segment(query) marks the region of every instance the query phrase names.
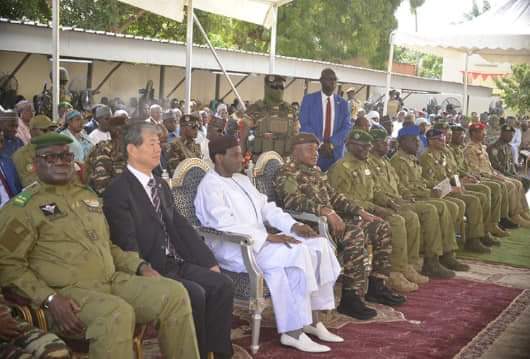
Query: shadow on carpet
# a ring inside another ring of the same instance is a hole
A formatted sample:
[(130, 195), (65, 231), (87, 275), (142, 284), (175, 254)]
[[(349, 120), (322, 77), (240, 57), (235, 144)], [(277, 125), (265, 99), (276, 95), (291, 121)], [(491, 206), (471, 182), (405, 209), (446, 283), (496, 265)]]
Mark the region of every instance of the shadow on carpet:
[[(398, 321), (363, 323), (348, 323), (333, 331), (345, 338), (346, 342), (339, 344), (331, 344), (332, 352), (321, 354), (308, 354), (281, 346), (279, 342), (279, 337), (274, 328), (262, 328), (260, 343), (260, 350), (254, 358), (279, 358), (283, 359), (294, 358), (397, 358), (450, 358), (461, 351), (475, 336), (480, 333), (506, 309), (522, 291), (519, 289), (459, 279), (433, 281), (424, 286), (418, 291), (408, 296), (408, 303), (398, 308), (404, 315), (404, 319)], [(250, 342), (250, 331), (246, 333), (239, 333), (240, 338), (233, 341), (241, 348), (248, 350)], [(494, 340), (490, 335), (489, 340)]]
[(467, 252), (462, 250), (458, 252), (458, 257), (473, 259), (486, 262), (506, 264), (517, 267), (530, 268), (530, 229), (521, 228), (516, 230), (511, 230), (511, 237), (501, 238), (501, 247), (492, 247), (492, 252), (489, 254), (479, 254)]

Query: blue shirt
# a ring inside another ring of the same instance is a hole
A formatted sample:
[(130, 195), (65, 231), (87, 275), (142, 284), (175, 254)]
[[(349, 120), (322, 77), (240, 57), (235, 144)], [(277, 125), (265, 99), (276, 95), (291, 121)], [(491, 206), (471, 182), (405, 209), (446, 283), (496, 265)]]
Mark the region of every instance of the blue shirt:
[(12, 138), (6, 138), (4, 135), (4, 144), (2, 150), (0, 151), (0, 155), (9, 158), (11, 158), (15, 151), (24, 146), (23, 142), (20, 138), (16, 137)]
[[(5, 193), (10, 192), (11, 196), (10, 197), (14, 196), (21, 191), (21, 184), (15, 167), (11, 159), (0, 154), (0, 172), (4, 177), (7, 183), (7, 189), (3, 189), (6, 191), (0, 191), (1, 193)], [(3, 196), (0, 196), (0, 208), (6, 201), (7, 203), (7, 198), (3, 198)]]
[(92, 142), (88, 138), (84, 133), (81, 133), (81, 136), (78, 138), (71, 133), (68, 129), (66, 129), (60, 133), (71, 138), (73, 142), (67, 146), (69, 146), (71, 152), (74, 153), (74, 157), (75, 161), (84, 162), (89, 153), (93, 146)]

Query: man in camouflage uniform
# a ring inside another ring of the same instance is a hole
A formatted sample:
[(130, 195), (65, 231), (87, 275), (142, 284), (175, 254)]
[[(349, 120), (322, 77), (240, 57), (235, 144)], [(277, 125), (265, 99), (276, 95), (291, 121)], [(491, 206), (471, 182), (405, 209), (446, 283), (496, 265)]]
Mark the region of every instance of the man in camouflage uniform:
[(0, 294), (0, 358), (7, 359), (33, 359), (71, 358), (70, 351), (64, 342), (55, 335), (51, 333), (47, 333), (37, 328), (32, 327), (29, 323), (16, 317), (13, 317), (8, 303), (6, 303)]
[(283, 100), (285, 77), (272, 75), (266, 75), (264, 81), (264, 100), (256, 103), (248, 110), (255, 122), (255, 137), (252, 143), (249, 144), (248, 148), (255, 156), (267, 151), (273, 150), (283, 156), (287, 155), (290, 149), (290, 138), (299, 132), (299, 123), (293, 107)]
[(526, 177), (519, 175), (516, 168), (512, 154), (512, 149), (511, 142), (516, 129), (509, 125), (503, 125), (501, 128), (501, 132), (499, 137), (496, 142), (489, 146), (488, 146), (487, 150), (493, 168), (508, 177), (521, 181), (524, 187), (525, 194), (527, 192), (530, 184), (530, 179)]
[(420, 223), (417, 215), (409, 209), (395, 208), (386, 208), (375, 204), (374, 196), (378, 189), (374, 176), (369, 168), (367, 160), (373, 137), (363, 130), (355, 129), (350, 133), (347, 145), (348, 151), (343, 159), (336, 162), (328, 171), (329, 181), (333, 187), (356, 205), (365, 209), (388, 222), (391, 228), (392, 238), (391, 272), (389, 276), (389, 284), (392, 288), (401, 292), (410, 292), (418, 289), (418, 283), (425, 283), (427, 279), (416, 272), (415, 268), (409, 264), (417, 259), (420, 245)]
[(112, 117), (109, 121), (109, 131), (111, 135), (111, 140), (97, 143), (87, 157), (85, 164), (85, 176), (86, 182), (97, 194), (101, 195), (114, 177), (120, 175), (126, 167), (127, 163), (126, 151), (123, 138), (124, 127), (126, 124), (126, 118), (122, 116), (117, 117)]
[[(451, 144), (447, 147), (452, 155), (448, 157), (448, 165), (451, 169), (451, 172), (459, 175), (461, 181), (468, 190), (488, 193), (491, 202), (489, 218), (485, 218), (486, 230), (493, 235), (497, 237), (504, 237), (509, 236), (509, 232), (501, 229), (498, 225), (502, 218), (508, 217), (509, 205), (508, 199), (502, 191), (502, 187), (499, 183), (472, 175), (464, 158), (464, 149), (465, 129), (459, 125), (451, 126), (452, 134), (447, 140)], [(484, 190), (484, 187), (488, 187), (489, 191)]]
[[(456, 183), (452, 183), (452, 191), (444, 198), (455, 203), (461, 208), (465, 208), (465, 213), (468, 219), (467, 236), (465, 247), (468, 250), (480, 253), (489, 253), (490, 251), (488, 247), (494, 243), (497, 244), (493, 239), (486, 237), (482, 203), (478, 196), (465, 190), (462, 186), (457, 186)], [(432, 129), (427, 132), (427, 137), (429, 142), (427, 151), (421, 156), (419, 161), (422, 168), (422, 174), (426, 181), (429, 188), (434, 188), (437, 184), (446, 179), (451, 179), (454, 174), (448, 166), (448, 154), (444, 151), (445, 145), (445, 137), (442, 131), (438, 129)]]
[(168, 165), (169, 175), (172, 176), (179, 163), (188, 158), (202, 158), (200, 145), (195, 142), (200, 126), (200, 118), (195, 115), (185, 114), (180, 119), (180, 137), (170, 144), (166, 157), (168, 161)]
[(161, 276), (133, 252), (125, 252), (111, 243), (108, 225), (103, 214), (101, 200), (88, 188), (73, 181), (73, 155), (66, 145), (73, 140), (60, 134), (50, 133), (31, 140), (36, 147), (35, 166), (39, 181), (12, 199), (2, 210), (2, 221), (0, 225), (0, 283), (14, 287), (31, 300), (33, 305), (45, 307), (60, 332), (67, 336), (84, 338), (90, 341), (89, 358), (103, 358), (130, 359), (133, 355), (133, 334), (135, 323), (156, 322), (162, 355), (167, 358), (199, 358), (190, 302), (185, 288), (179, 283)]
[(509, 218), (506, 222), (501, 220), (501, 227), (510, 228), (514, 224), (530, 228), (530, 216), (523, 186), (519, 180), (507, 177), (498, 172), (492, 167), (486, 148), (483, 144), (486, 126), (480, 122), (469, 126), (470, 142), (464, 149), (464, 157), (468, 165), (471, 174), (483, 178), (494, 181), (502, 185), (503, 195), (509, 198)]
[[(455, 240), (455, 228), (453, 220), (446, 205), (441, 201), (433, 199), (428, 201), (416, 201), (414, 197), (404, 198), (399, 191), (399, 177), (386, 157), (389, 150), (389, 138), (386, 130), (373, 128), (370, 133), (374, 139), (373, 147), (368, 159), (369, 168), (374, 174), (374, 178), (379, 188), (374, 197), (376, 204), (387, 207), (395, 206), (412, 209), (418, 216), (422, 228), (420, 250), (424, 256), (424, 264), (422, 272), (433, 278), (449, 278), (454, 276), (454, 272), (448, 269), (467, 269), (466, 266), (456, 261), (454, 252), (457, 248)], [(415, 267), (420, 267), (420, 257), (412, 260)]]
[[(18, 149), (14, 154), (12, 158), (21, 182), (22, 186), (25, 187), (37, 180), (37, 177), (33, 167), (33, 161), (35, 154), (35, 149), (31, 142)], [(51, 119), (44, 115), (37, 115), (32, 118), (29, 124), (31, 137), (35, 138), (43, 134), (54, 131), (57, 127), (57, 126)]]
[(373, 246), (374, 264), (368, 279), (368, 291), (365, 299), (388, 305), (398, 305), (404, 303), (404, 298), (393, 294), (384, 284), (390, 272), (391, 238), (390, 228), (386, 222), (368, 213), (350, 201), (330, 185), (326, 177), (316, 165), (318, 156), (319, 140), (311, 133), (300, 133), (292, 139), (292, 153), (290, 158), (282, 167), (276, 179), (275, 188), (283, 208), (326, 217), (339, 253), (343, 258), (343, 274), (341, 302), (337, 309), (341, 313), (360, 319), (368, 319), (376, 315), (375, 310), (366, 307), (361, 299), (366, 285), (366, 267), (367, 255), (366, 248), (369, 243)]

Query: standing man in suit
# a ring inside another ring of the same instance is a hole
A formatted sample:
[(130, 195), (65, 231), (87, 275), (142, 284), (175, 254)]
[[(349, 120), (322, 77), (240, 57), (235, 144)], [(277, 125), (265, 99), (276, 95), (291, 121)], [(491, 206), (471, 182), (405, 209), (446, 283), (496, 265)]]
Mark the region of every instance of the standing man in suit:
[(337, 83), (337, 79), (334, 70), (327, 68), (322, 71), (320, 79), (321, 87), (321, 91), (305, 95), (302, 101), (300, 113), (300, 121), (301, 127), (300, 132), (306, 132), (314, 134), (320, 141), (318, 165), (322, 171), (326, 171), (335, 162), (343, 157), (346, 139), (352, 127), (351, 118), (347, 102), (341, 97), (334, 93)]
[(233, 301), (233, 284), (230, 279), (221, 273), (216, 259), (198, 234), (185, 218), (178, 213), (173, 201), (169, 186), (158, 177), (153, 177), (152, 170), (159, 165), (160, 153), (159, 130), (156, 125), (146, 122), (131, 124), (125, 132), (124, 141), (128, 156), (127, 168), (107, 188), (103, 194), (104, 202), (104, 212), (109, 222), (112, 241), (123, 249), (129, 251), (135, 251), (156, 270), (162, 275), (180, 281), (186, 288), (190, 296), (201, 358), (206, 358), (208, 352), (214, 352), (216, 358), (229, 358), (232, 354), (230, 335)]

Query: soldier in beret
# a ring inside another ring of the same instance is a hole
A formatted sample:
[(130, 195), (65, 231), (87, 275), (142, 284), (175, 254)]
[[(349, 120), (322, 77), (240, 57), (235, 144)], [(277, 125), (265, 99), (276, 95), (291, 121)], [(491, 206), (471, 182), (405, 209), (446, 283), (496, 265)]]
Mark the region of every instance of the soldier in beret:
[(349, 135), (347, 145), (348, 150), (344, 158), (340, 160), (331, 167), (328, 172), (329, 181), (333, 187), (356, 205), (365, 209), (376, 216), (382, 218), (390, 224), (392, 236), (391, 271), (389, 275), (389, 285), (394, 289), (401, 292), (410, 292), (418, 289), (418, 282), (425, 283), (427, 279), (419, 274), (411, 264), (417, 259), (420, 245), (420, 225), (418, 217), (414, 212), (395, 207), (387, 208), (375, 204), (375, 194), (378, 190), (374, 175), (370, 169), (367, 160), (373, 138), (369, 133), (355, 128)]
[(180, 137), (170, 144), (169, 149), (166, 156), (168, 165), (168, 171), (170, 176), (172, 176), (178, 164), (187, 158), (201, 158), (201, 150), (200, 145), (195, 142), (200, 126), (200, 118), (193, 114), (184, 114), (180, 120)]
[[(365, 285), (368, 285), (367, 300), (389, 305), (398, 305), (404, 303), (404, 298), (394, 294), (386, 287), (385, 282), (390, 272), (391, 234), (389, 225), (381, 219), (370, 214), (349, 200), (330, 185), (325, 174), (316, 166), (318, 155), (319, 140), (312, 133), (300, 133), (292, 139), (292, 152), (289, 160), (282, 166), (275, 182), (275, 189), (283, 208), (303, 212), (313, 213), (318, 216), (326, 216), (332, 236), (343, 259), (343, 276), (341, 301), (337, 309), (341, 313), (363, 320), (376, 316), (376, 311), (366, 306), (363, 301)], [(373, 270), (366, 277), (365, 263), (367, 256), (366, 249), (370, 243), (373, 247), (374, 255)]]
[(131, 358), (133, 354), (133, 330), (136, 320), (140, 323), (157, 322), (162, 354), (166, 357), (198, 358), (198, 353), (189, 298), (184, 287), (176, 282), (162, 277), (134, 253), (123, 251), (110, 242), (108, 225), (103, 214), (101, 200), (88, 188), (73, 181), (74, 171), (73, 161), (74, 157), (67, 145), (73, 141), (69, 137), (55, 133), (49, 133), (31, 140), (36, 147), (35, 166), (39, 181), (12, 199), (2, 211), (3, 219), (0, 224), (0, 282), (4, 285), (13, 286), (32, 301), (33, 305), (46, 308), (60, 333), (70, 337), (81, 337), (90, 340), (89, 356), (96, 358)]
[(530, 184), (530, 179), (524, 176), (518, 174), (516, 166), (512, 154), (512, 148), (511, 143), (516, 129), (510, 125), (506, 124), (501, 127), (501, 132), (499, 137), (496, 142), (489, 146), (488, 145), (487, 151), (489, 155), (491, 163), (494, 169), (506, 176), (521, 181), (524, 187), (525, 193), (528, 192)]
[(102, 194), (113, 178), (121, 174), (126, 166), (127, 162), (126, 152), (123, 137), (124, 129), (128, 119), (124, 116), (113, 116), (108, 122), (108, 128), (111, 135), (111, 140), (102, 141), (95, 145), (93, 149), (88, 156), (85, 162), (85, 181), (94, 191), (100, 195)]
[(483, 144), (486, 126), (482, 123), (474, 123), (469, 126), (470, 143), (464, 148), (464, 157), (469, 167), (471, 174), (499, 183), (503, 188), (503, 195), (509, 198), (509, 209), (508, 218), (502, 218), (500, 224), (502, 228), (516, 228), (518, 225), (530, 228), (530, 216), (523, 186), (519, 180), (505, 176), (493, 168), (488, 155), (486, 148)]
[[(465, 185), (466, 189), (477, 192), (486, 193), (491, 200), (489, 217), (484, 220), (486, 224), (486, 230), (496, 237), (505, 237), (509, 235), (508, 231), (501, 229), (498, 225), (502, 218), (507, 218), (509, 210), (509, 199), (504, 193), (500, 184), (494, 181), (471, 174), (469, 167), (464, 157), (464, 150), (465, 128), (459, 125), (451, 125), (452, 134), (448, 140), (451, 143), (446, 147), (450, 153), (449, 160), (449, 166), (452, 166), (452, 171), (458, 174), (461, 182)], [(484, 190), (485, 186), (489, 190)]]
[[(429, 277), (438, 278), (449, 278), (455, 275), (450, 269), (462, 266), (456, 261), (454, 253), (457, 248), (455, 240), (455, 226), (448, 208), (443, 201), (433, 199), (425, 201), (417, 201), (409, 192), (405, 198), (400, 191), (401, 187), (399, 176), (386, 157), (389, 150), (389, 140), (388, 133), (383, 129), (371, 129), (370, 134), (374, 137), (373, 147), (368, 159), (369, 166), (374, 175), (375, 180), (379, 188), (374, 197), (377, 204), (386, 207), (396, 206), (411, 209), (418, 215), (421, 226), (421, 246), (424, 258), (422, 272)], [(418, 256), (413, 263), (416, 267), (420, 267), (420, 259)]]
[[(35, 156), (35, 146), (30, 143), (28, 143), (13, 154), (13, 160), (22, 185), (24, 187), (29, 185), (38, 179), (33, 167), (33, 160)], [(57, 124), (51, 121), (51, 119), (44, 115), (38, 115), (31, 118), (29, 125), (31, 138), (35, 138), (44, 134), (55, 131)]]
[[(463, 186), (458, 186), (453, 182), (451, 192), (444, 198), (458, 205), (462, 211), (463, 208), (468, 219), (467, 236), (465, 247), (468, 250), (480, 253), (490, 253), (489, 247), (493, 244), (499, 244), (498, 241), (488, 236), (484, 222), (483, 207), (481, 201), (478, 196), (466, 191)], [(420, 157), (419, 161), (422, 168), (422, 174), (430, 188), (434, 188), (437, 184), (446, 179), (450, 179), (456, 174), (448, 164), (448, 154), (444, 151), (446, 138), (443, 131), (434, 127), (426, 133), (429, 142), (427, 151)]]

